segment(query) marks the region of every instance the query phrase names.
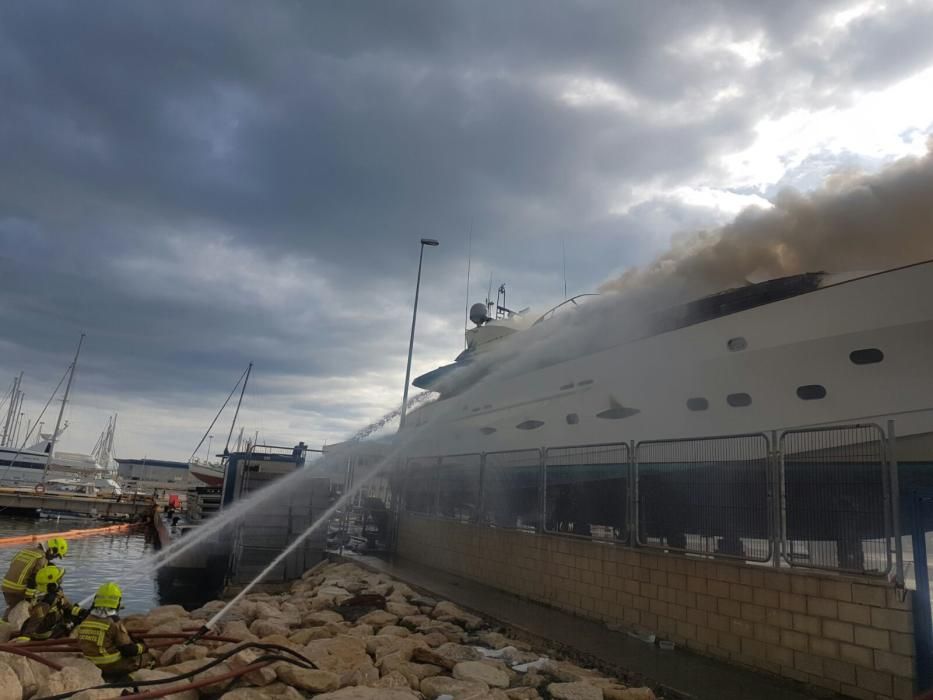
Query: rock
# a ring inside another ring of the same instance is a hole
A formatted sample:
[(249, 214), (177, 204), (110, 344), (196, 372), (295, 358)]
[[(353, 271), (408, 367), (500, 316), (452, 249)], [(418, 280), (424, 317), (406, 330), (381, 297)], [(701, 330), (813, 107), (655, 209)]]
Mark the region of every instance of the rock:
[[(155, 607), (148, 612), (147, 617), (150, 617), (162, 615), (173, 617), (188, 616), (188, 611), (180, 605), (164, 605)], [(223, 607), (224, 604), (220, 601), (213, 601), (220, 604), (218, 610)]]
[(49, 676), (52, 671), (49, 667), (19, 655), (0, 652), (0, 666), (7, 666), (13, 671), (19, 680), (24, 697), (28, 698), (35, 694), (40, 684)]
[(343, 622), (343, 617), (335, 611), (323, 610), (314, 612), (306, 613), (301, 616), (301, 626), (307, 628), (321, 626), (331, 623), (336, 623)]
[(540, 658), (540, 655), (533, 652), (520, 650), (512, 646), (508, 646), (501, 649), (502, 655), (500, 657), (511, 665), (522, 664), (533, 662)]
[(0, 663), (0, 700), (20, 700), (23, 696), (23, 688), (17, 675), (13, 669), (6, 665)]
[[(70, 700), (112, 700), (120, 697), (118, 689), (98, 689), (96, 690), (85, 690), (71, 696)], [(0, 698), (5, 698), (2, 692), (0, 689)], [(170, 697), (179, 697), (176, 695)]]
[(418, 614), (411, 615), (402, 617), (399, 624), (410, 629), (415, 630), (430, 623), (431, 619), (428, 615)]
[(255, 641), (259, 638), (248, 630), (249, 629), (245, 622), (238, 620), (224, 622), (222, 628), (222, 635), (239, 639), (243, 641)]
[(382, 627), (388, 625), (395, 625), (400, 617), (384, 610), (374, 610), (358, 618), (357, 622), (360, 624), (366, 624), (371, 625), (376, 628)]
[(346, 634), (356, 637), (366, 637), (373, 636), (374, 632), (373, 626), (368, 624), (359, 624), (347, 630)]
[(441, 667), (429, 664), (422, 664), (406, 661), (401, 657), (395, 654), (386, 657), (381, 661), (380, 666), (381, 672), (385, 675), (393, 671), (397, 671), (405, 677), (410, 687), (418, 687), (422, 679), (428, 677), (438, 675), (444, 670)]
[(29, 616), (29, 604), (24, 600), (16, 604), (9, 613), (6, 620), (17, 630), (21, 629), (22, 625)]
[(333, 630), (328, 627), (322, 626), (299, 630), (290, 635), (288, 639), (296, 644), (305, 645), (312, 641), (322, 639), (332, 638), (335, 634)]
[[(254, 663), (266, 652), (256, 649), (248, 648), (242, 650), (233, 656), (227, 659), (226, 663), (228, 664), (231, 670), (239, 670)], [(251, 671), (241, 678), (252, 686), (265, 686), (270, 684), (277, 680), (276, 670), (271, 666), (267, 666)]]
[(419, 627), (417, 631), (427, 634), (434, 632), (438, 632), (444, 635), (448, 641), (457, 643), (462, 642), (465, 636), (463, 629), (454, 623), (439, 621), (433, 621), (425, 625)]
[(434, 700), (445, 695), (456, 700), (485, 700), (490, 688), (484, 683), (480, 682), (459, 680), (443, 676), (435, 676), (422, 679), (420, 686), (420, 690), (428, 700)]
[(518, 687), (506, 690), (505, 693), (509, 700), (540, 700), (541, 697), (536, 688), (530, 687)]
[(161, 666), (170, 665), (176, 663), (204, 658), (208, 656), (208, 649), (202, 646), (194, 644), (187, 646), (183, 644), (174, 644), (161, 653), (159, 660)]
[(221, 696), (222, 699), (231, 700), (303, 700), (304, 695), (292, 687), (280, 682), (277, 682), (261, 688), (239, 688), (228, 692)]
[(279, 663), (275, 665), (278, 678), (287, 685), (312, 693), (326, 693), (330, 691), (337, 690), (340, 686), (339, 676), (335, 673), (323, 670), (306, 669), (287, 663)]
[(0, 643), (4, 643), (13, 637), (17, 636), (19, 630), (14, 625), (4, 620), (0, 620)]
[[(163, 669), (141, 669), (130, 674), (131, 679), (139, 681), (160, 680), (174, 677), (174, 673), (167, 672)], [(165, 696), (166, 700), (198, 700), (198, 690), (188, 690)], [(169, 683), (164, 685), (157, 685), (144, 689), (149, 690), (161, 687), (167, 687), (177, 684)]]
[(408, 598), (410, 604), (420, 607), (428, 607), (432, 609), (439, 603), (434, 599), (426, 596), (418, 595), (413, 595)]
[(465, 645), (447, 642), (436, 649), (437, 653), (456, 662), (465, 661), (477, 661), (483, 658), (482, 654), (471, 647)]
[(371, 684), (371, 687), (382, 688), (408, 688), (409, 686), (408, 681), (404, 675), (398, 671), (393, 670), (384, 675), (378, 680)]
[(351, 671), (340, 674), (340, 687), (353, 686), (371, 686), (380, 679), (380, 671), (372, 663), (367, 664), (361, 664)]
[(274, 619), (256, 619), (249, 627), (250, 632), (261, 638), (274, 635), (288, 636), (290, 632), (289, 626), (279, 617)]
[(396, 625), (386, 625), (379, 630), (378, 635), (385, 636), (389, 636), (406, 637), (411, 635), (411, 631), (407, 628)]
[(347, 687), (340, 690), (315, 696), (315, 700), (419, 700), (419, 696), (410, 690), (398, 688)]
[(445, 635), (439, 632), (431, 632), (424, 635), (423, 639), (427, 645), (433, 648), (441, 646), (449, 641)]
[(412, 650), (410, 660), (419, 663), (432, 664), (444, 668), (449, 671), (452, 671), (458, 661), (448, 656), (443, 655), (434, 650), (423, 647), (417, 647)]
[(365, 639), (366, 650), (374, 659), (377, 663), (390, 654), (399, 654), (406, 661), (411, 660), (413, 650), (424, 645), (422, 641), (409, 638), (403, 638), (388, 635), (384, 636), (376, 636)]
[(453, 670), (453, 678), (460, 680), (482, 682), (491, 687), (507, 688), (510, 682), (508, 674), (504, 671), (491, 665), (478, 661), (463, 661), (456, 664)]
[(39, 684), (36, 694), (42, 697), (67, 693), (76, 691), (99, 685), (104, 682), (101, 672), (93, 663), (82, 658), (68, 659), (68, 665), (63, 667), (61, 671), (53, 672)]
[(550, 695), (553, 700), (603, 700), (603, 693), (601, 689), (584, 682), (572, 682), (568, 683), (553, 683), (548, 685), (547, 689)]
[[(204, 660), (193, 660), (162, 667), (159, 672), (175, 675), (184, 674), (199, 669), (205, 665)], [(230, 672), (230, 666), (225, 661), (189, 679), (193, 682), (201, 680), (205, 680), (226, 674)], [(216, 683), (211, 683), (201, 688), (200, 692), (207, 695), (215, 694), (225, 691), (228, 681), (220, 681)], [(149, 672), (148, 670), (142, 670), (132, 673), (131, 677), (136, 678), (136, 674)]]
[(603, 688), (603, 694), (604, 700), (657, 700), (654, 693), (649, 687), (625, 688), (621, 687)]
[(310, 642), (305, 649), (305, 655), (315, 663), (319, 668), (339, 674), (352, 671), (359, 665), (371, 663), (364, 642), (360, 639), (347, 635), (341, 635), (331, 639), (317, 640)]
[(506, 647), (513, 646), (512, 641), (500, 633), (496, 632), (485, 632), (478, 635), (478, 638), (481, 643), (493, 649), (502, 649)]
[(436, 605), (431, 614), (435, 619), (448, 622), (455, 622), (467, 629), (473, 630), (480, 629), (484, 624), (482, 618), (472, 614), (468, 613), (453, 603), (448, 601), (442, 601)]
[(386, 611), (397, 616), (399, 618), (403, 618), (409, 616), (417, 616), (420, 612), (419, 608), (411, 604), (393, 601), (386, 604)]

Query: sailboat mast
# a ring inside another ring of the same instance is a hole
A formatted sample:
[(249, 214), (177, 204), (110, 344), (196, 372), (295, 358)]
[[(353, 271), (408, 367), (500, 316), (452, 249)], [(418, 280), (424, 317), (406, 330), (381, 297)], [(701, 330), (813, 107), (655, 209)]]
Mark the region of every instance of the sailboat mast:
[(227, 454), (232, 435), (242, 402), (245, 391), (253, 364), (251, 361), (248, 366), (238, 401), (228, 435), (224, 451), (224, 454)]
[(51, 461), (61, 424), (65, 408), (67, 402), (75, 371), (76, 365), (85, 335), (83, 332), (80, 337), (74, 358), (71, 364), (69, 375), (57, 420), (48, 449), (47, 457), (42, 479), (43, 483), (46, 481)]
[(2, 447), (13, 441), (9, 440), (11, 428), (15, 414), (16, 408), (15, 404), (18, 396), (19, 389), (23, 375), (22, 370), (19, 375), (14, 379), (13, 386), (10, 393), (10, 400), (2, 438)]

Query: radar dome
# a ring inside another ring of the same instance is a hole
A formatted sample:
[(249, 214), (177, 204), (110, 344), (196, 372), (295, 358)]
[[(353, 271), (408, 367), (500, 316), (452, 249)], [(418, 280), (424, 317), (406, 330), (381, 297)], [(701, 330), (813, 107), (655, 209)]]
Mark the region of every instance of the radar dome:
[(483, 303), (476, 303), (470, 307), (469, 317), (472, 322), (478, 326), (480, 326), (490, 320), (487, 314), (487, 306)]

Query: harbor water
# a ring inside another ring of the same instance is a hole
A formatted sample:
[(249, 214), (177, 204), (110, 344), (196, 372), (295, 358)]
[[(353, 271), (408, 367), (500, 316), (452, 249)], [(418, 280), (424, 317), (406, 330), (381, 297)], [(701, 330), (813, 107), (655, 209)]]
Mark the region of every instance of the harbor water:
[[(124, 613), (142, 612), (161, 604), (157, 583), (153, 577), (132, 577), (133, 573), (144, 558), (152, 554), (154, 545), (146, 527), (141, 527), (128, 531), (69, 540), (68, 554), (63, 561), (56, 560), (56, 564), (65, 568), (64, 590), (71, 601), (76, 602), (93, 593), (101, 583), (111, 580), (121, 580), (124, 596)], [(17, 518), (0, 516), (0, 538), (37, 534), (45, 534), (106, 525), (89, 520), (64, 519), (58, 520)], [(17, 552), (32, 545), (28, 544), (0, 546), (0, 575), (6, 572), (10, 562)]]

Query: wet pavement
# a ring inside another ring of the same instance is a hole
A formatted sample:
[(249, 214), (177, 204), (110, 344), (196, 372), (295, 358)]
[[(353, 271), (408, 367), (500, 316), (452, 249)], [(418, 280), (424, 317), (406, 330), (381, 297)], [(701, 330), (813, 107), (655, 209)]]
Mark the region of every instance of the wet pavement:
[(668, 687), (683, 695), (703, 700), (805, 700), (819, 696), (806, 693), (790, 682), (750, 671), (680, 649), (666, 651), (611, 630), (602, 625), (541, 604), (532, 602), (460, 577), (403, 560), (388, 561), (377, 557), (345, 553), (345, 559), (390, 575), (404, 582), (470, 609), (524, 634), (567, 648), (594, 659), (610, 668), (641, 676), (652, 683)]

